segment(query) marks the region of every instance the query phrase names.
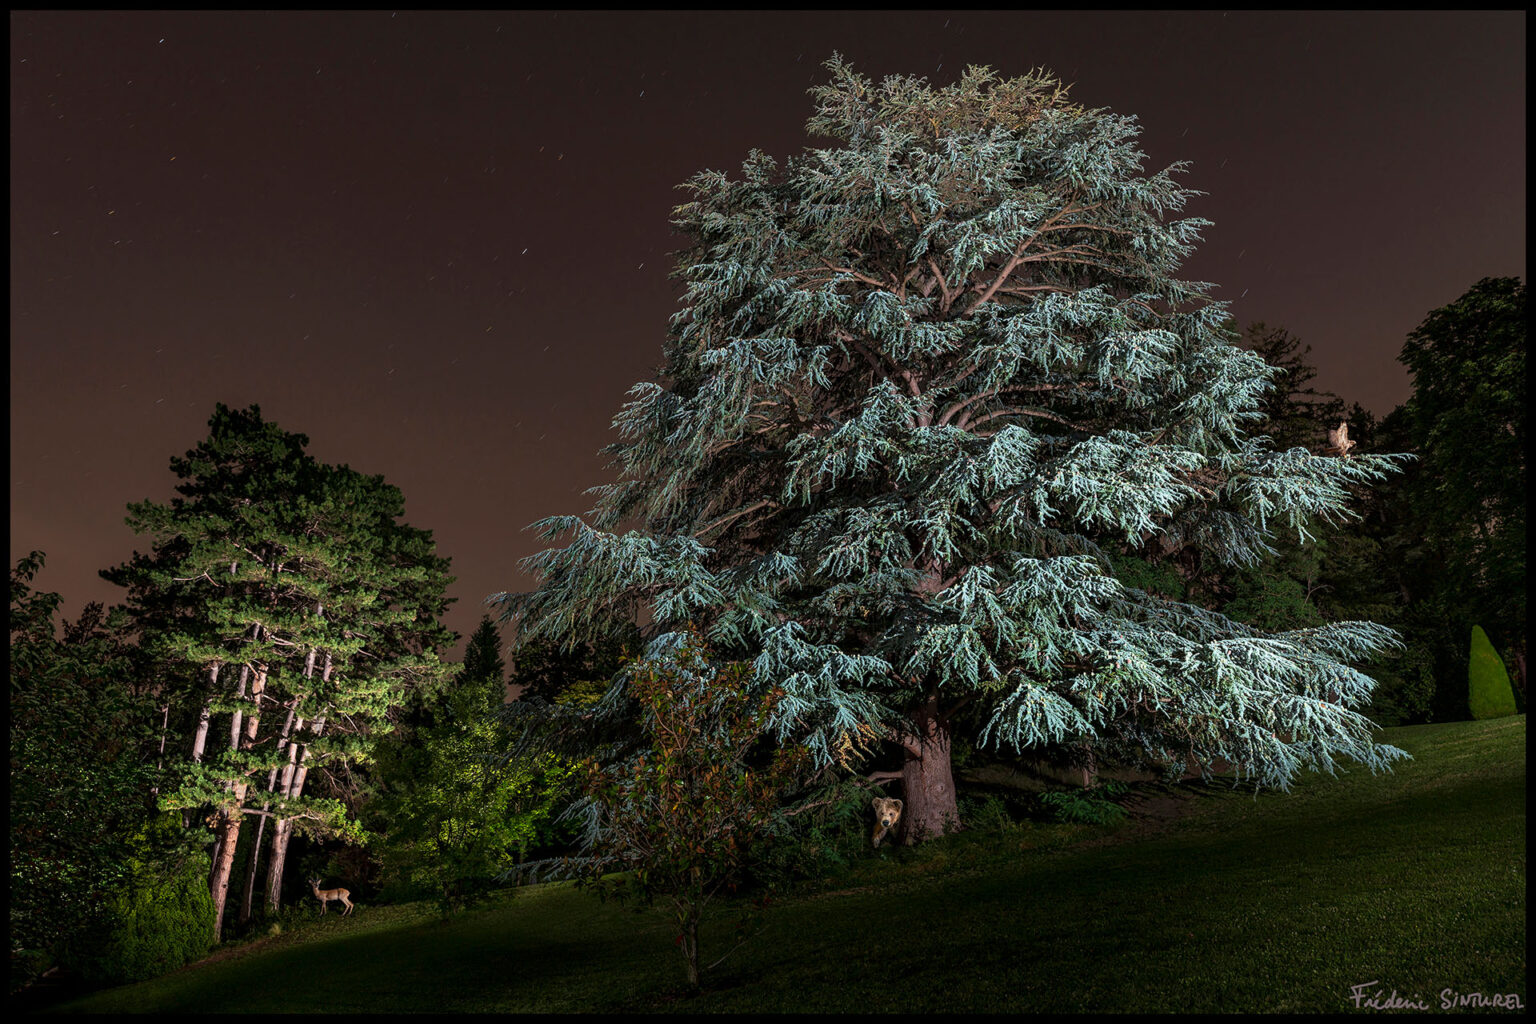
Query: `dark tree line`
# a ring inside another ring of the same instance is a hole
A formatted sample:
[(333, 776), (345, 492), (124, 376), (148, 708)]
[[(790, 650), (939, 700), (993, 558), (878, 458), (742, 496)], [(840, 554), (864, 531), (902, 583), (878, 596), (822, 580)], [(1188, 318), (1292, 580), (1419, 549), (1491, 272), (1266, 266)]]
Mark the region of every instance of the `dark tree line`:
[(1482, 279), (1453, 303), (1430, 312), (1406, 341), (1399, 359), (1413, 374), (1411, 399), (1379, 420), (1362, 407), (1311, 386), (1316, 373), (1299, 338), (1258, 323), (1248, 329), (1243, 343), (1282, 371), (1263, 407), (1265, 420), (1253, 429), (1273, 435), (1278, 447), (1323, 448), (1330, 432), (1344, 422), (1356, 451), (1409, 452), (1416, 456), (1401, 475), (1357, 496), (1360, 519), (1320, 532), (1312, 545), (1277, 537), (1274, 554), (1252, 569), (1201, 580), (1209, 599), (1237, 618), (1268, 628), (1310, 625), (1337, 618), (1364, 618), (1390, 625), (1402, 635), (1405, 648), (1380, 655), (1367, 668), (1380, 684), (1373, 702), (1374, 717), (1388, 724), (1465, 718), (1469, 648), (1472, 627), (1481, 625), (1505, 662), (1523, 706), (1525, 687), (1525, 285), (1516, 278)]

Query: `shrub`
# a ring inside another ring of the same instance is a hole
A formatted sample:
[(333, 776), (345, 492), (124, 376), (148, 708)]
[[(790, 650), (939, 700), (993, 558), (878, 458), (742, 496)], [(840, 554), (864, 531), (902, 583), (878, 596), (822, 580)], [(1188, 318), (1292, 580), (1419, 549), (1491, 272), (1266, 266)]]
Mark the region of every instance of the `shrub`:
[(753, 889), (772, 891), (803, 881), (837, 876), (846, 872), (856, 860), (866, 854), (870, 847), (868, 812), (871, 798), (869, 790), (851, 781), (841, 781), (804, 798), (798, 806), (770, 824), (763, 843), (755, 849), (747, 867), (745, 884)]
[(1123, 783), (1105, 782), (1091, 789), (1050, 792), (1040, 795), (1040, 802), (1051, 811), (1055, 820), (1060, 822), (1099, 825), (1115, 823), (1123, 819), (1126, 813), (1124, 808), (1113, 801), (1125, 793), (1127, 788)]
[(208, 884), (211, 864), (207, 852), (184, 849), (152, 854), (141, 836), (141, 856), (131, 862), (133, 882), (109, 904), (106, 927), (101, 932), (76, 940), (64, 961), (93, 984), (119, 984), (147, 979), (169, 972), (203, 956), (213, 944), (214, 907)]
[(1436, 685), (1434, 655), (1423, 641), (1411, 640), (1403, 649), (1385, 653), (1377, 657), (1365, 670), (1376, 681), (1367, 715), (1379, 726), (1395, 726), (1430, 722)]
[(983, 796), (962, 798), (960, 807), (962, 819), (968, 823), (968, 827), (974, 830), (986, 832), (1003, 832), (1017, 828), (1020, 823), (1009, 801), (997, 793), (990, 793)]

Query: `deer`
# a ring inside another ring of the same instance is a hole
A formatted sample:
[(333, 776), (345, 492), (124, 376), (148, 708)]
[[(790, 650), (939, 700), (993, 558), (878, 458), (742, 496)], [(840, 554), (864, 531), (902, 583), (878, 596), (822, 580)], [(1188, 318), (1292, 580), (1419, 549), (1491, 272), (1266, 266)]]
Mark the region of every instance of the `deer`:
[(346, 908), (342, 913), (344, 917), (352, 911), (353, 905), (349, 899), (350, 891), (344, 888), (321, 890), (319, 886), (320, 879), (314, 877), (310, 882), (313, 894), (321, 903), (321, 912), (322, 916), (326, 913), (328, 902), (332, 900), (339, 900)]

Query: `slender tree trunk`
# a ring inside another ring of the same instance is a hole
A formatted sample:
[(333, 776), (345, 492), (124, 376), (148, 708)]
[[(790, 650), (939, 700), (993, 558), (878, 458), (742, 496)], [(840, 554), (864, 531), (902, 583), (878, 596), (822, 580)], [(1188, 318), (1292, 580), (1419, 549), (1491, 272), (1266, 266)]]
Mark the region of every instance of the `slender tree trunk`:
[(162, 709), (162, 723), (156, 769), (156, 783), (150, 790), (152, 796), (158, 796), (158, 780), (163, 769), (163, 763), (168, 727), (168, 717), (170, 705), (168, 700)]
[(685, 959), (687, 981), (690, 987), (697, 988), (699, 984), (700, 973), (699, 966), (699, 930), (700, 916), (697, 908), (691, 907), (681, 910), (679, 923), (680, 929), (679, 943)]
[[(282, 882), (291, 827), (288, 818), (275, 821), (268, 868), (267, 889), (267, 909), (274, 914), (280, 904)], [(299, 767), (302, 759), (307, 756), (307, 745), (301, 754), (298, 736), (305, 724), (301, 718), (295, 727), (289, 745), (289, 761), (284, 767), (279, 792), (286, 798), (295, 799), (300, 795), (307, 769)], [(322, 687), (328, 682), (332, 669), (332, 656), (327, 652), (322, 673)], [(305, 678), (311, 680), (317, 651), (312, 649), (306, 661)], [(324, 730), (324, 718), (317, 721), (314, 732), (317, 737)], [(321, 610), (317, 607), (317, 616)]]
[[(280, 907), (282, 876), (286, 854), (288, 818), (275, 818), (268, 865), (266, 898), (265, 904), (268, 914), (275, 914)], [(303, 729), (304, 719), (298, 719), (288, 744), (288, 762), (282, 766), (282, 777), (276, 793), (281, 797), (288, 796), (297, 761), (299, 745), (297, 734)]]
[[(238, 707), (232, 712), (229, 749), (234, 752), (239, 749), (239, 744), (242, 727), (243, 713)], [(249, 664), (243, 664), (240, 673), (234, 697), (237, 702), (245, 698), (246, 689), (251, 673), (251, 668)]]
[[(191, 755), (191, 761), (195, 764), (202, 763), (211, 716), (212, 691), (216, 688), (220, 665), (214, 664), (210, 671), (210, 696), (206, 698), (200, 712), (198, 724), (194, 734)], [(196, 809), (188, 808), (183, 811), (183, 826), (190, 828), (194, 820)]]
[[(274, 907), (279, 900), (288, 847), (292, 834), (291, 819), (278, 819), (275, 825), (268, 871), (268, 907)], [(285, 793), (289, 799), (296, 799), (302, 795), (308, 768), (304, 763), (308, 755), (307, 743), (299, 752), (296, 760), (285, 768)], [(318, 719), (312, 728), (315, 739), (322, 735), (326, 724), (324, 719)], [(294, 749), (299, 746), (295, 740)]]
[[(199, 764), (203, 761), (206, 747), (206, 741), (211, 719), (211, 702), (217, 687), (220, 665), (216, 663), (210, 668), (210, 688), (200, 712), (198, 724), (194, 734), (191, 755), (191, 759), (194, 764)], [(213, 859), (215, 867), (210, 876), (210, 887), (214, 886), (220, 848), (217, 844), (222, 842), (222, 829), (215, 823), (216, 841)], [(183, 811), (183, 822), (185, 827), (191, 827), (195, 810), (190, 808)]]
[[(202, 763), (211, 717), (211, 697), (204, 702), (200, 713), (197, 727), (194, 735), (191, 758), (193, 763)], [(216, 663), (210, 668), (210, 691), (215, 691), (217, 687), (220, 665)]]
[[(210, 884), (215, 906), (215, 940), (220, 939), (222, 932), (222, 923), (240, 830), (244, 821), (244, 800), (250, 784), (243, 779), (233, 785), (229, 798), (220, 810), (215, 825), (217, 833)], [(249, 677), (253, 700), (264, 687), (268, 668), (264, 663), (256, 665), (253, 676), (242, 673), (242, 680)], [(259, 714), (255, 710), (245, 718), (245, 734), (253, 739), (259, 725)], [(232, 727), (230, 736), (231, 752), (237, 752), (241, 745), (239, 729)]]
[(898, 738), (906, 754), (902, 770), (904, 802), (900, 824), (901, 840), (908, 845), (948, 833), (960, 826), (951, 761), (951, 736), (947, 719), (939, 712), (936, 697), (930, 697), (915, 719), (917, 734), (905, 733)]
[[(244, 924), (251, 920), (255, 884), (259, 870), (260, 858), (267, 815), (258, 816), (257, 831), (252, 844), (239, 914), (239, 923)], [(266, 810), (270, 806), (264, 802), (262, 810)]]
[[(267, 815), (263, 814), (258, 817), (257, 834), (251, 848), (250, 860), (244, 887), (239, 919), (243, 924), (252, 918), (255, 883), (258, 876)], [(305, 695), (301, 694), (289, 703), (288, 712), (278, 740), (277, 749), (281, 750), (286, 745), (293, 730), (296, 710)], [(265, 791), (269, 798), (275, 792), (279, 768), (275, 765), (270, 769)], [(271, 799), (264, 799), (261, 808), (264, 813), (271, 808)]]
[(222, 921), (238, 839), (243, 817), (243, 802), (248, 786), (245, 781), (236, 783), (230, 795), (229, 802), (222, 807), (217, 818), (218, 841), (210, 888), (214, 904), (214, 940), (220, 942), (222, 935)]

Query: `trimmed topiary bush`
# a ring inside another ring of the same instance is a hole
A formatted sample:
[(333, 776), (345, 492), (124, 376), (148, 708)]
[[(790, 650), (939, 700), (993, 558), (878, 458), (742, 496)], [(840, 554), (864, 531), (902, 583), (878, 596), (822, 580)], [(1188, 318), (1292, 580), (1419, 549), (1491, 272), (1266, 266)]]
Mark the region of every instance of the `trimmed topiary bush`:
[(1479, 625), (1472, 628), (1469, 661), (1469, 708), (1474, 721), (1514, 715), (1517, 711), (1507, 671), (1484, 631)]

